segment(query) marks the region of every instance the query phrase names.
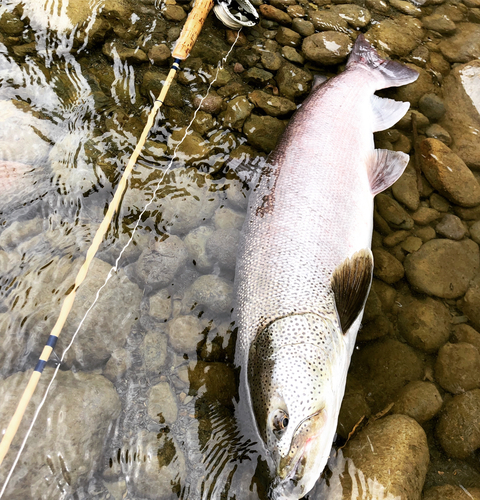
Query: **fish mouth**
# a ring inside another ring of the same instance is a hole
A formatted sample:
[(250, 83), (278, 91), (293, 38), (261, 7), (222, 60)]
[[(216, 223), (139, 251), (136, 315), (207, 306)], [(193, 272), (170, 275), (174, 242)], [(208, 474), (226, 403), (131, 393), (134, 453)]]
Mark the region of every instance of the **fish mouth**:
[(327, 419), (325, 408), (322, 408), (299, 423), (294, 432), (289, 452), (286, 456), (281, 458), (278, 464), (277, 473), (280, 484), (289, 485), (294, 488), (300, 483), (303, 478), (306, 471), (309, 460), (311, 458), (312, 450), (317, 449), (314, 445), (318, 440)]

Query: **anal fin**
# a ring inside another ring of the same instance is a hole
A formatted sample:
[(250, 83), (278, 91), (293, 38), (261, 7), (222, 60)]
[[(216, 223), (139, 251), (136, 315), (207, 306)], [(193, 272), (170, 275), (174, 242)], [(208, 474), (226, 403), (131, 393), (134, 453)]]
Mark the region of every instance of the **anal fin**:
[(410, 157), (406, 153), (382, 149), (375, 149), (371, 155), (367, 160), (367, 169), (372, 193), (374, 196), (391, 186), (403, 173), (408, 164)]
[(370, 249), (362, 249), (354, 254), (352, 257), (348, 258), (337, 267), (332, 275), (331, 284), (334, 294), (338, 314), (342, 330), (345, 335), (364, 307), (370, 289), (373, 272), (373, 257)]
[(382, 98), (374, 94), (373, 93), (371, 100), (372, 109), (374, 122), (373, 127), (374, 132), (385, 130), (390, 128), (398, 122), (407, 112), (410, 106), (410, 102), (397, 101), (386, 98)]

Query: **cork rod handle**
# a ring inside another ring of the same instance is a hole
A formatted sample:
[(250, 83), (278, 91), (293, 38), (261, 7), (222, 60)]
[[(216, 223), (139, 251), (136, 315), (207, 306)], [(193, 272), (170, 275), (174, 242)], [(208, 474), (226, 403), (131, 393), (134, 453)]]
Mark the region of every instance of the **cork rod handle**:
[(172, 55), (174, 59), (185, 60), (189, 54), (199, 34), (208, 15), (214, 4), (213, 0), (195, 0), (194, 5), (186, 21), (179, 38), (176, 44)]

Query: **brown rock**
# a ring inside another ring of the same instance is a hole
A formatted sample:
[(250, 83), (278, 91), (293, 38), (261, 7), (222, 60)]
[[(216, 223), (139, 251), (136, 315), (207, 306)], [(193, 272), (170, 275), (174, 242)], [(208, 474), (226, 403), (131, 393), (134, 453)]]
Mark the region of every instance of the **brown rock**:
[(148, 58), (154, 63), (152, 64), (161, 65), (167, 62), (171, 55), (169, 47), (165, 44), (160, 44), (151, 48), (148, 52)]
[(402, 263), (391, 254), (382, 248), (373, 248), (374, 262), (374, 275), (386, 283), (391, 284), (400, 280), (404, 275), (404, 269)]
[(447, 403), (441, 415), (436, 428), (436, 433), (441, 445), (447, 454), (452, 457), (461, 459), (465, 459), (472, 455), (472, 453), (480, 447), (480, 389), (473, 390), (456, 396)]
[(442, 53), (447, 60), (453, 63), (466, 63), (480, 57), (480, 26), (473, 23), (459, 23), (457, 26), (457, 33), (450, 37), (444, 39), (439, 45), (439, 47)]
[(415, 65), (407, 63), (406, 65), (417, 72), (419, 75), (416, 81), (407, 85), (401, 86), (395, 93), (395, 97), (397, 100), (410, 102), (413, 107), (418, 107), (419, 102), (423, 95), (433, 92), (435, 89), (431, 75), (426, 70)]
[(445, 239), (436, 239), (425, 242), (418, 251), (407, 256), (404, 263), (407, 279), (415, 290), (442, 298), (451, 299), (460, 297), (467, 291), (470, 282), (478, 271), (480, 257), (478, 245), (472, 241), (467, 239), (459, 242)]
[(318, 63), (329, 65), (337, 64), (345, 60), (350, 52), (352, 47), (352, 42), (349, 36), (345, 34), (331, 31), (313, 34), (303, 40), (302, 50), (306, 58)]
[(474, 389), (480, 388), (480, 353), (473, 345), (461, 342), (456, 344), (446, 343), (439, 351), (435, 366), (435, 378), (442, 388), (454, 394), (459, 394)]
[(276, 80), (280, 90), (280, 94), (292, 100), (297, 97), (309, 92), (313, 78), (311, 73), (288, 62), (285, 62), (277, 72), (276, 76)]
[(400, 392), (393, 408), (393, 413), (400, 413), (408, 416), (414, 419), (421, 425), (435, 416), (441, 409), (443, 401), (439, 391), (433, 383), (421, 381), (413, 381), (406, 385)]
[(445, 485), (433, 487), (429, 489), (424, 493), (423, 500), (480, 500), (480, 488), (471, 488), (465, 489), (458, 486), (447, 484)]
[(389, 224), (393, 229), (403, 229), (407, 230), (412, 228), (414, 224), (413, 220), (403, 208), (393, 199), (389, 196), (381, 193), (375, 197), (375, 204), (379, 213)]
[(282, 26), (278, 30), (275, 39), (280, 45), (285, 46), (295, 47), (299, 47), (302, 39), (301, 35), (294, 31), (288, 28)]
[(463, 207), (472, 207), (480, 204), (480, 186), (472, 173), (459, 156), (458, 156), (447, 146), (440, 141), (435, 139), (426, 139), (421, 142), (420, 147), (422, 158), (422, 170), (430, 184), (449, 200)]
[(448, 341), (450, 334), (450, 314), (445, 305), (441, 302), (428, 297), (420, 299), (415, 299), (408, 297), (402, 297), (396, 300), (400, 305), (398, 315), (398, 327), (399, 331), (405, 338), (410, 345), (426, 352), (435, 352)]
[(265, 4), (261, 4), (259, 8), (260, 14), (265, 18), (279, 23), (283, 25), (290, 25), (292, 22), (292, 18), (285, 12), (271, 5)]
[(271, 95), (259, 90), (256, 90), (248, 95), (249, 100), (256, 106), (260, 108), (271, 116), (283, 116), (296, 110), (296, 106), (295, 103), (288, 99), (281, 97)]
[(461, 324), (454, 327), (453, 333), (451, 341), (454, 342), (463, 342), (468, 343), (476, 347), (480, 353), (480, 333), (470, 326), (465, 324)]
[(165, 7), (162, 11), (163, 16), (168, 20), (171, 21), (175, 22), (179, 22), (186, 18), (186, 13), (184, 9), (179, 5), (175, 5), (169, 4), (165, 6)]

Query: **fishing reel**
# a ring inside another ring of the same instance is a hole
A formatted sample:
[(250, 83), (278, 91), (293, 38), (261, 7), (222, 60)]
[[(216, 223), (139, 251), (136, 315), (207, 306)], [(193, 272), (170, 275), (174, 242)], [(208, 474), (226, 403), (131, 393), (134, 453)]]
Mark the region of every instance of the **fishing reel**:
[(220, 21), (228, 28), (237, 30), (243, 27), (254, 27), (259, 21), (259, 16), (254, 6), (250, 2), (249, 0), (215, 0), (215, 4), (213, 8), (215, 14)]

